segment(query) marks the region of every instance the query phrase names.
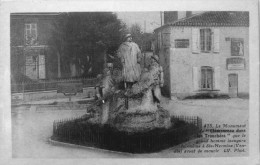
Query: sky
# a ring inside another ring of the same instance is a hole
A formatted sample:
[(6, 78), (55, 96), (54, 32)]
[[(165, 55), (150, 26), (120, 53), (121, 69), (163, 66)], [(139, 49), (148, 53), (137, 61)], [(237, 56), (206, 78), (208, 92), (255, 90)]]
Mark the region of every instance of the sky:
[(160, 11), (155, 12), (155, 11), (151, 12), (116, 12), (116, 15), (117, 13), (119, 19), (120, 19), (124, 22), (125, 22), (128, 27), (132, 26), (131, 25), (136, 23), (140, 25), (143, 31), (148, 33), (152, 33), (154, 29), (159, 28), (161, 24), (160, 15)]

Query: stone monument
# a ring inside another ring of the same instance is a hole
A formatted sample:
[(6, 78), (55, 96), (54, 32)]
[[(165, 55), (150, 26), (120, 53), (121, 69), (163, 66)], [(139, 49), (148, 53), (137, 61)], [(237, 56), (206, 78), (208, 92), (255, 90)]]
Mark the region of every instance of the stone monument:
[(151, 130), (157, 128), (167, 128), (171, 127), (171, 123), (170, 116), (169, 112), (163, 108), (160, 104), (161, 100), (161, 92), (160, 88), (163, 84), (163, 72), (162, 68), (159, 64), (158, 60), (158, 56), (155, 55), (151, 57), (151, 64), (149, 68), (145, 68), (142, 72), (138, 81), (134, 83), (129, 87), (124, 86), (124, 79), (122, 75), (122, 70), (114, 69), (108, 66), (104, 71), (101, 83), (97, 85), (96, 89), (97, 93), (96, 102), (88, 108), (88, 112), (92, 114), (92, 118), (89, 119), (89, 122), (101, 124), (102, 125), (107, 124), (115, 128), (120, 131), (135, 132), (143, 132)]

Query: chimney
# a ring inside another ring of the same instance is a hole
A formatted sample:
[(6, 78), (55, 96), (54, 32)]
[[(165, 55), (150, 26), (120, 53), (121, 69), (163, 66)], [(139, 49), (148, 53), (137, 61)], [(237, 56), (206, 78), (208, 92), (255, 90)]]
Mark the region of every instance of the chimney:
[(171, 23), (178, 20), (178, 11), (165, 11), (164, 14), (164, 24), (165, 24)]
[(192, 14), (192, 12), (190, 11), (165, 11), (164, 14), (164, 24), (172, 23), (173, 22), (179, 20), (177, 19), (187, 18), (191, 16)]
[(191, 16), (192, 14), (192, 12), (190, 11), (186, 11), (186, 16), (187, 18)]

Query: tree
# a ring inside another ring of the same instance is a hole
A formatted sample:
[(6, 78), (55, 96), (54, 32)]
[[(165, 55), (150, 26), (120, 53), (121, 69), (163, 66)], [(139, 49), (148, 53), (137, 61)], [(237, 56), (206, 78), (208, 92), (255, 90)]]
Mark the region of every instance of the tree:
[(130, 26), (129, 30), (133, 38), (134, 42), (138, 44), (141, 50), (142, 50), (143, 41), (142, 37), (143, 31), (142, 33), (141, 27), (140, 25), (136, 23), (136, 24), (131, 25), (131, 28)]
[(155, 36), (151, 33), (143, 33), (141, 29), (141, 26), (138, 24), (133, 24), (130, 28), (129, 30), (131, 34), (133, 37), (134, 42), (136, 42), (139, 46), (142, 51), (149, 51), (147, 50), (151, 51), (151, 43), (154, 37)]
[(59, 18), (54, 24), (53, 33), (50, 42), (51, 48), (57, 52), (58, 65), (60, 65), (60, 70), (62, 77), (69, 77), (71, 71), (70, 67), (72, 63), (75, 67), (76, 65), (77, 70), (82, 70), (83, 72), (80, 76), (94, 76), (99, 73), (103, 70), (104, 57), (106, 53), (113, 54), (115, 53), (118, 47), (121, 42), (125, 32), (125, 26), (117, 17), (114, 13), (110, 12), (86, 12), (84, 13), (62, 13)]

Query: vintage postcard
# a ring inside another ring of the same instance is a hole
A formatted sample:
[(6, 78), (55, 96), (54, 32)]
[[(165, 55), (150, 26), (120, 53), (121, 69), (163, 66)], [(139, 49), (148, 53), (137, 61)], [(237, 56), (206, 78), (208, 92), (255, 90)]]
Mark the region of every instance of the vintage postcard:
[[(162, 161), (166, 164), (255, 164), (259, 163), (259, 50), (258, 1), (215, 1), (211, 3), (202, 1), (165, 1), (165, 4), (154, 1), (139, 2), (135, 1), (103, 1), (71, 2), (67, 1), (11, 2), (1, 2), (1, 31), (6, 40), (1, 40), (1, 47), (5, 50), (2, 64), (3, 84), (7, 84), (8, 89), (3, 89), (2, 118), (2, 138), (4, 143), (1, 150), (2, 161), (16, 164), (20, 158), (27, 164), (43, 163), (37, 159), (54, 159), (51, 163), (66, 163), (75, 161), (79, 164), (88, 163), (106, 163), (110, 164), (126, 162), (158, 164)], [(108, 161), (101, 158), (113, 158)], [(8, 30), (2, 26), (8, 26)]]

